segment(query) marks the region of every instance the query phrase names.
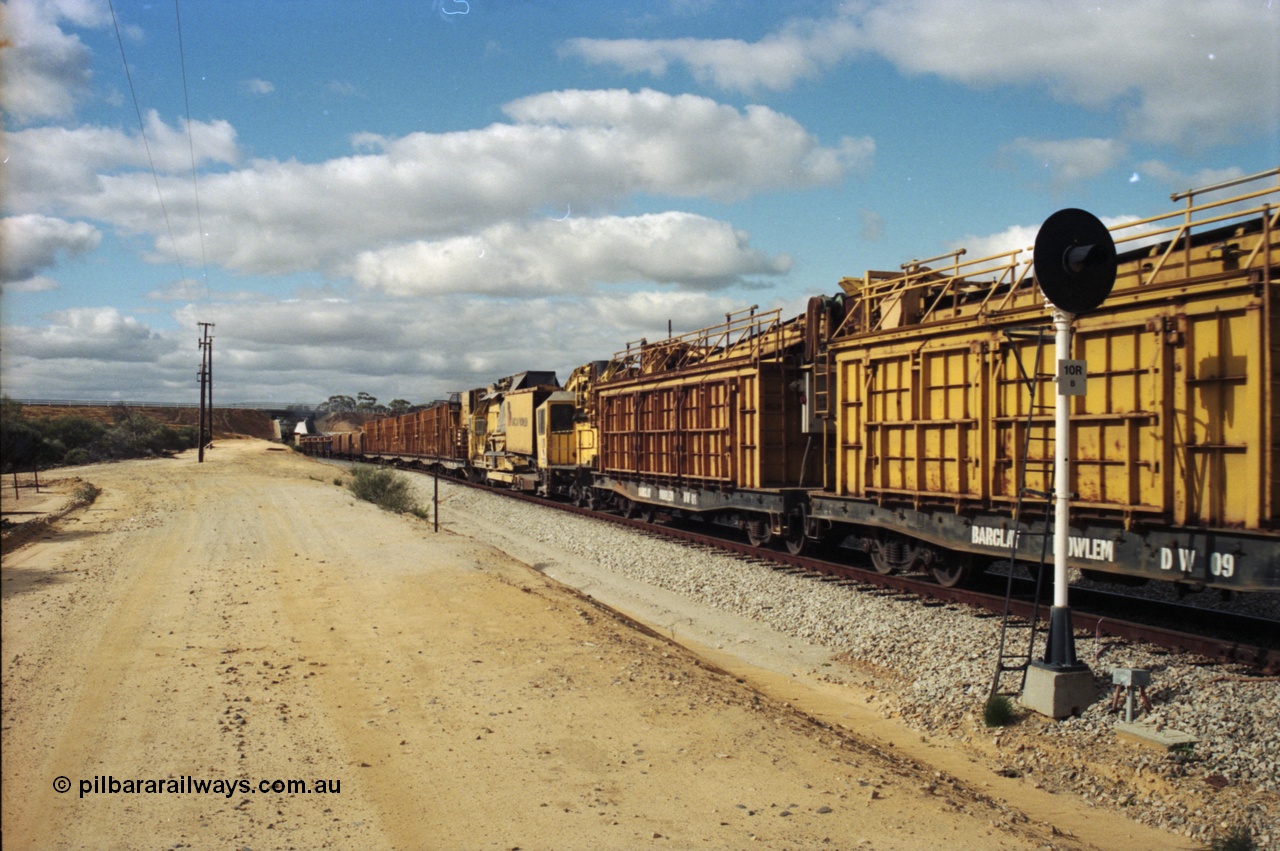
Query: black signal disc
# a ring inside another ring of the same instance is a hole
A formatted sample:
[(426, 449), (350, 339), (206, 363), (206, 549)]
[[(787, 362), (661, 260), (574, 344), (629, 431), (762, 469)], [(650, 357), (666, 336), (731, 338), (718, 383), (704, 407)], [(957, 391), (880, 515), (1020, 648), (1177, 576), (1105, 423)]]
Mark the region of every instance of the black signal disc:
[(1033, 261), (1035, 279), (1047, 300), (1056, 307), (1072, 315), (1079, 315), (1096, 309), (1109, 295), (1114, 284), (1117, 266), (1115, 245), (1110, 233), (1100, 220), (1086, 211), (1074, 208), (1067, 208), (1054, 213), (1042, 224), (1035, 241)]

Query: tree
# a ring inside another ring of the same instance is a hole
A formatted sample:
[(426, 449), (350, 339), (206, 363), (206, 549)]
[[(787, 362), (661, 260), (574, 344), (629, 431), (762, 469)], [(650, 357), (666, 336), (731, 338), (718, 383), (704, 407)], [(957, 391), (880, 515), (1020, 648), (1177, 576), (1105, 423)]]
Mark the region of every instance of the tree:
[(356, 410), (363, 412), (375, 411), (377, 404), (377, 398), (366, 392), (360, 391), (357, 395), (357, 399)]
[(338, 413), (356, 411), (356, 400), (349, 396), (341, 395), (330, 396), (326, 404), (329, 413)]
[(391, 414), (398, 415), (409, 412), (413, 406), (409, 401), (402, 399), (395, 399), (390, 404), (388, 409)]

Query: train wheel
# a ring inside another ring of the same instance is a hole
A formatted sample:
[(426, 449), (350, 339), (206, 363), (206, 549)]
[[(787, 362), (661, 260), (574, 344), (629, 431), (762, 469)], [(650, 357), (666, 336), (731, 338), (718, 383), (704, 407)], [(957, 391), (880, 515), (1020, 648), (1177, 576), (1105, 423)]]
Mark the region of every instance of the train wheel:
[(766, 545), (771, 541), (772, 535), (767, 518), (759, 518), (753, 517), (746, 521), (745, 528), (749, 543), (755, 547), (761, 547)]
[(588, 510), (594, 511), (598, 508), (595, 489), (587, 485), (583, 490), (581, 498), (581, 506)]
[(638, 519), (645, 523), (652, 523), (653, 521), (655, 512), (652, 506), (640, 506), (637, 511), (637, 515)]
[(621, 511), (623, 516), (628, 519), (633, 519), (637, 517), (639, 513), (639, 505), (634, 501), (624, 497)]
[(945, 559), (942, 563), (932, 565), (930, 571), (936, 582), (943, 587), (951, 588), (965, 583), (971, 578), (973, 571), (973, 562), (972, 557), (955, 555)]
[(789, 519), (788, 529), (784, 540), (789, 553), (796, 556), (800, 555), (805, 548), (806, 542), (806, 529), (807, 523), (806, 514), (802, 506), (793, 511)]
[(877, 572), (884, 575), (909, 571), (915, 567), (919, 559), (918, 549), (907, 539), (891, 535), (883, 535), (871, 542), (870, 553), (871, 560)]

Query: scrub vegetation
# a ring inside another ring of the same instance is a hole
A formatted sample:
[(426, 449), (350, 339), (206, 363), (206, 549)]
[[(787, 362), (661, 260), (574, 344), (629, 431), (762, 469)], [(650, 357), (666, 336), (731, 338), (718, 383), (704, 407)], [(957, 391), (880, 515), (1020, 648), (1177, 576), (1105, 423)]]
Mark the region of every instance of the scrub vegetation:
[(164, 456), (196, 447), (199, 433), (195, 427), (166, 425), (123, 406), (113, 409), (110, 424), (90, 417), (76, 415), (47, 418), (27, 416), (18, 402), (5, 398), (0, 403), (0, 450), (4, 471), (84, 464), (133, 458)]
[(358, 465), (352, 469), (352, 475), (348, 487), (357, 498), (373, 503), (386, 510), (396, 513), (410, 513), (424, 519), (428, 516), (428, 512), (419, 506), (412, 493), (411, 483), (401, 474), (389, 468)]

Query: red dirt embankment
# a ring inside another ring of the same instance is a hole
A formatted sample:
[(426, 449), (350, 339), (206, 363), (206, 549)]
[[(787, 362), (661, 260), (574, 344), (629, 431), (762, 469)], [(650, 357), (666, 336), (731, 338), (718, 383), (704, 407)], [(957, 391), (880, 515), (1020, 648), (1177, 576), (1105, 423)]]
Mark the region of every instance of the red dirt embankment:
[[(214, 439), (237, 436), (253, 437), (269, 440), (276, 439), (272, 417), (260, 410), (215, 407), (213, 413)], [(62, 405), (23, 405), (23, 414), (32, 419), (47, 419), (71, 416), (79, 416), (109, 424), (114, 423), (122, 408), (118, 406)], [(144, 415), (165, 425), (178, 426), (197, 426), (199, 417), (199, 407), (137, 406), (131, 405), (123, 410)]]

